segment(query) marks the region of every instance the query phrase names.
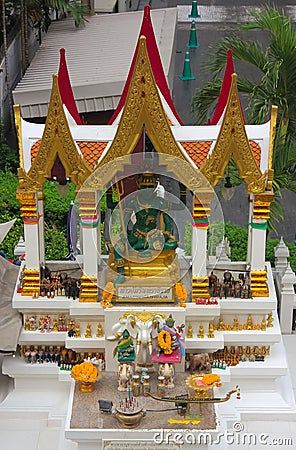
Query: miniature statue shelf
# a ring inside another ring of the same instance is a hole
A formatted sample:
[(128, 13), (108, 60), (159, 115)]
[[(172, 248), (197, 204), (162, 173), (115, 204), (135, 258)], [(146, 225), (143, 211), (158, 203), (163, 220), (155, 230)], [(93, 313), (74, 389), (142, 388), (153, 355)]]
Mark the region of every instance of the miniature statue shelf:
[[(124, 200), (124, 213), (123, 213), (121, 204), (112, 200), (112, 190), (107, 190), (107, 205), (112, 211), (118, 204), (121, 209), (121, 216), (122, 218), (120, 238), (114, 246), (114, 261), (118, 276), (113, 284), (118, 284), (124, 282), (125, 278), (124, 273), (125, 259), (131, 253), (143, 258), (151, 256), (151, 251), (174, 250), (178, 247), (178, 242), (172, 234), (172, 222), (167, 212), (171, 210), (182, 210), (186, 201), (186, 196), (182, 193), (181, 198), (182, 202), (177, 203), (173, 203), (160, 196), (158, 188), (156, 175), (145, 173), (137, 177), (137, 182), (139, 189), (132, 197)], [(161, 195), (165, 193), (161, 191)]]

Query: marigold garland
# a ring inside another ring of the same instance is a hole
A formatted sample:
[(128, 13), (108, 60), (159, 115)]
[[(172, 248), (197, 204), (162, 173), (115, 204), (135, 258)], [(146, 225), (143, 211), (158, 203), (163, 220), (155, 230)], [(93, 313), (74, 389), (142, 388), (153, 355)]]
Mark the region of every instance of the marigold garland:
[(101, 303), (104, 308), (110, 305), (115, 291), (114, 286), (112, 282), (108, 282), (105, 287), (102, 294), (102, 299)]
[(175, 287), (176, 289), (176, 294), (180, 302), (183, 303), (186, 301), (187, 297), (187, 291), (186, 289), (181, 282), (177, 282)]
[(84, 362), (76, 365), (72, 368), (71, 375), (75, 380), (75, 381), (79, 381), (92, 383), (96, 382), (98, 375), (98, 371), (97, 369), (92, 363), (88, 362)]
[(210, 385), (217, 382), (220, 382), (221, 380), (220, 376), (216, 374), (207, 374), (203, 376), (202, 381), (205, 384)]
[(170, 333), (164, 330), (163, 330), (159, 332), (158, 337), (158, 343), (159, 347), (163, 350), (165, 354), (171, 354), (173, 351), (171, 347), (171, 338)]

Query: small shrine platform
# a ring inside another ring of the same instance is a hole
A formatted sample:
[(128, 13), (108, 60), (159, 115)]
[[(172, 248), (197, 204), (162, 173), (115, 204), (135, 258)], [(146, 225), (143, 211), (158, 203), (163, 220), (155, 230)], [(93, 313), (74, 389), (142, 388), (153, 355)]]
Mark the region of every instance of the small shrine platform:
[[(98, 400), (108, 400), (113, 402), (113, 409), (119, 403), (119, 399), (123, 399), (128, 393), (117, 391), (117, 374), (114, 372), (103, 372), (103, 378), (95, 383), (94, 391), (89, 393), (84, 393), (80, 392), (78, 382), (73, 387), (73, 395), (72, 399), (70, 398), (69, 408), (70, 430), (92, 430), (96, 429), (107, 430), (113, 429), (119, 430), (121, 426), (115, 417), (110, 414), (100, 412), (99, 407)], [(142, 395), (137, 398), (140, 404), (147, 412), (139, 424), (134, 430), (181, 429), (208, 430), (217, 431), (217, 426), (215, 408), (214, 404), (202, 404), (202, 416), (199, 415), (199, 405), (196, 403), (190, 405), (190, 418), (179, 415), (174, 402), (159, 401)], [(185, 373), (177, 373), (175, 377), (175, 388), (171, 389), (166, 388), (165, 392), (165, 396), (170, 397), (174, 397), (182, 394), (187, 396), (188, 390), (185, 380), (189, 375), (189, 371)], [(151, 393), (157, 395), (157, 375), (156, 371), (151, 377)], [(193, 398), (194, 393), (191, 389), (190, 393)]]

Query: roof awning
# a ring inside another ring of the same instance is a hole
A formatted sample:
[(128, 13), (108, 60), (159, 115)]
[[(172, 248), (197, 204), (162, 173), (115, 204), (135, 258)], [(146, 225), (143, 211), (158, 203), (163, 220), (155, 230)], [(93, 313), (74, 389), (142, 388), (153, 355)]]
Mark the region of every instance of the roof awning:
[[(142, 20), (143, 11), (116, 14), (98, 15), (92, 16), (83, 28), (75, 29), (72, 18), (52, 23), (49, 30), (24, 76), (17, 86), (13, 93), (14, 103), (21, 105), (21, 113), (24, 118), (46, 117), (52, 84), (52, 74), (58, 72), (59, 58), (59, 51), (61, 47), (65, 48), (68, 68), (75, 99), (79, 113), (114, 110), (118, 104), (135, 49)], [(174, 71), (174, 57), (177, 17), (177, 8), (151, 10), (151, 16), (165, 74), (168, 80), (169, 86), (172, 90)]]

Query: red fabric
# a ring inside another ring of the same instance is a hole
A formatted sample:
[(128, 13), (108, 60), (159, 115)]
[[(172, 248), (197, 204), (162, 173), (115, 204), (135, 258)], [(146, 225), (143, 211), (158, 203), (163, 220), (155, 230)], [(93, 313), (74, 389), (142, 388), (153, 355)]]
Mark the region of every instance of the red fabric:
[[(144, 8), (144, 14), (139, 36), (145, 36), (148, 55), (149, 57), (155, 81), (165, 99), (179, 123), (182, 125), (182, 122), (177, 112), (173, 103), (166, 79), (156, 41), (153, 27), (150, 15), (150, 7), (146, 5)], [(126, 82), (118, 105), (108, 124), (112, 124), (124, 106), (126, 101), (127, 95), (134, 69), (139, 47), (139, 38)]]
[(61, 47), (60, 52), (60, 62), (58, 74), (58, 85), (62, 101), (62, 102), (67, 108), (69, 112), (75, 121), (79, 125), (83, 125), (77, 109), (71, 85), (67, 67), (65, 56), (65, 49)]

